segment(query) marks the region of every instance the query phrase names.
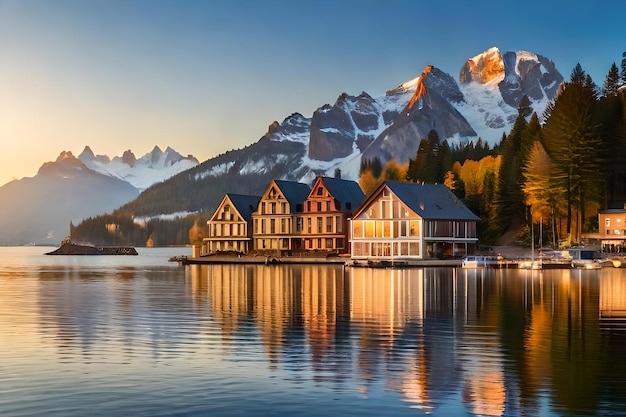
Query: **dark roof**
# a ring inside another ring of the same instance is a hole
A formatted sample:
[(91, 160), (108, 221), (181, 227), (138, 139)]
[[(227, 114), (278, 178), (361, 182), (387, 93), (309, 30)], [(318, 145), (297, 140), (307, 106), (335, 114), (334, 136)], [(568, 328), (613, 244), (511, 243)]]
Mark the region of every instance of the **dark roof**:
[(296, 205), (301, 204), (306, 200), (311, 190), (307, 184), (292, 181), (280, 180), (274, 180), (274, 181), (281, 191), (292, 208), (290, 209), (295, 212)]
[(342, 207), (345, 211), (347, 202), (351, 204), (352, 210), (355, 210), (362, 204), (366, 197), (358, 183), (356, 181), (327, 177), (320, 177), (329, 192), (334, 198), (342, 203)]
[(251, 215), (257, 208), (259, 202), (261, 198), (260, 196), (245, 195), (237, 194), (226, 194), (239, 213), (247, 222), (251, 222)]
[(382, 185), (387, 185), (391, 191), (407, 205), (410, 209), (423, 218), (437, 220), (441, 219), (462, 220), (480, 220), (464, 203), (455, 196), (449, 188), (442, 184), (430, 184), (408, 183), (389, 181), (385, 181)]

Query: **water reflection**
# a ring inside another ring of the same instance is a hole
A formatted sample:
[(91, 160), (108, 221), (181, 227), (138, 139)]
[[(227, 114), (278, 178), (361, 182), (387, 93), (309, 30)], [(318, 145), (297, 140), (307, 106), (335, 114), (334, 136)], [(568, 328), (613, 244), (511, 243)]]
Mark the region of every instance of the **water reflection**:
[[(242, 397), (274, 405), (267, 413), (287, 413), (302, 405), (300, 394), (317, 400), (308, 415), (322, 414), (339, 406), (356, 414), (405, 413), (452, 415), (626, 415), (626, 271), (614, 269), (545, 271), (433, 269), (374, 269), (333, 266), (222, 265), (148, 269), (139, 267), (87, 268), (80, 266), (41, 266), (32, 278), (27, 274), (14, 278), (0, 275), (0, 344), (5, 355), (0, 366), (0, 392), (30, 392), (36, 387), (41, 412), (53, 401), (58, 409), (79, 409), (76, 401), (103, 400), (103, 386), (109, 398), (126, 398), (125, 402), (111, 402), (110, 416), (130, 408), (140, 416), (171, 402), (181, 409), (212, 411), (228, 397), (226, 413), (252, 415), (240, 411)], [(14, 395), (9, 401), (0, 397), (0, 406), (19, 410), (33, 397)], [(150, 396), (153, 403), (138, 400)]]
[(365, 398), (378, 383), (400, 395), (415, 408), (432, 411), (459, 395), (468, 413), (492, 416), (508, 414), (536, 415), (546, 413), (594, 412), (608, 399), (618, 410), (626, 411), (625, 403), (615, 400), (615, 392), (624, 393), (624, 360), (614, 355), (624, 344), (624, 334), (608, 329), (609, 338), (601, 334), (603, 319), (623, 313), (626, 298), (624, 273), (617, 270), (590, 271), (574, 270), (537, 271), (471, 271), (451, 269), (365, 269), (222, 265), (190, 267), (187, 277), (197, 303), (209, 303), (212, 316), (221, 323), (225, 343), (230, 343), (246, 332), (257, 331), (268, 362), (274, 366), (288, 364), (293, 373), (312, 372), (314, 380), (340, 387), (348, 379)]
[(136, 357), (149, 355), (156, 360), (185, 352), (179, 348), (194, 339), (198, 332), (197, 319), (191, 315), (185, 289), (181, 282), (181, 273), (175, 269), (167, 269), (155, 272), (133, 267), (91, 270), (78, 267), (45, 267), (38, 272), (38, 298), (41, 336), (44, 343), (56, 345), (60, 361), (71, 362), (81, 360), (85, 363), (97, 362), (110, 363), (129, 363)]

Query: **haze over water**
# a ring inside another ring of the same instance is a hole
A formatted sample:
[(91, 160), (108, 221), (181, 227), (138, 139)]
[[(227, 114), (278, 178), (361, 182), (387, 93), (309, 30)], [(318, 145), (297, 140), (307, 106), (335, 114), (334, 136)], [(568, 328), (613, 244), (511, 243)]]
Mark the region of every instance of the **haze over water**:
[(626, 414), (626, 271), (617, 269), (530, 271), (506, 270), (472, 271), (451, 268), (401, 269), (344, 268), (335, 266), (180, 266), (166, 262), (170, 256), (185, 254), (187, 249), (141, 249), (138, 257), (50, 257), (42, 255), (46, 248), (0, 248), (0, 415), (35, 416), (133, 415), (137, 416), (202, 415), (426, 415), (549, 416)]

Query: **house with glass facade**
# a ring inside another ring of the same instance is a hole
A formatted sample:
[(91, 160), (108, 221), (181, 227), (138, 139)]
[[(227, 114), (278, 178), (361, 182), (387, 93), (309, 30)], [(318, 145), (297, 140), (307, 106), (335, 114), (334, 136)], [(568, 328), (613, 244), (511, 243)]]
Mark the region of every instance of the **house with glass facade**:
[(461, 257), (475, 252), (478, 243), (477, 232), (477, 224), (480, 219), (465, 206), (444, 184), (426, 184), (385, 181), (373, 192), (353, 214), (350, 223), (351, 257), (356, 260), (360, 259), (375, 260), (408, 260), (431, 259), (449, 257)]

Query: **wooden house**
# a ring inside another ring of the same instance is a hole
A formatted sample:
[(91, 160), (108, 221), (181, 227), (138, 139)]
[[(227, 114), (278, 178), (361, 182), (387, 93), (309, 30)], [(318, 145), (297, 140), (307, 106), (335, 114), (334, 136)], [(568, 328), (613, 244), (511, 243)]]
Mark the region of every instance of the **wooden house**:
[(296, 217), (303, 212), (303, 205), (311, 190), (307, 184), (297, 182), (281, 180), (272, 180), (261, 198), (256, 211), (252, 213), (253, 229), (253, 250), (258, 251), (269, 251), (279, 254), (288, 253), (289, 251), (302, 249), (302, 240), (296, 228)]
[(445, 185), (408, 183), (385, 181), (374, 191), (354, 213), (350, 222), (351, 236), (351, 255), (353, 259), (410, 260), (450, 257), (460, 257), (474, 252), (477, 245), (477, 223), (480, 219), (465, 206)]
[(328, 252), (345, 253), (349, 251), (348, 236), (348, 219), (354, 210), (359, 207), (365, 198), (365, 196), (358, 183), (354, 181), (327, 177), (317, 177), (310, 193), (304, 203), (303, 212), (296, 219), (296, 232), (301, 233), (304, 250), (328, 251)]
[(245, 253), (249, 252), (251, 248), (252, 236), (251, 218), (252, 212), (256, 210), (261, 197), (256, 196), (233, 194), (226, 194), (211, 218), (207, 222), (209, 230), (209, 237), (203, 239), (202, 255), (224, 251), (233, 251)]

